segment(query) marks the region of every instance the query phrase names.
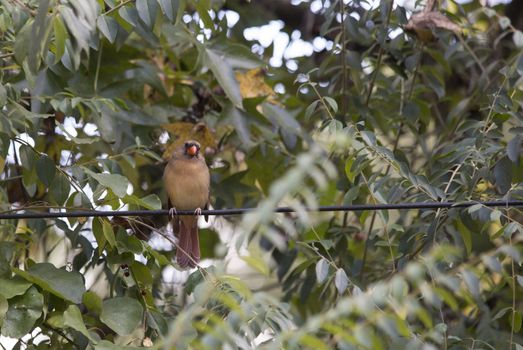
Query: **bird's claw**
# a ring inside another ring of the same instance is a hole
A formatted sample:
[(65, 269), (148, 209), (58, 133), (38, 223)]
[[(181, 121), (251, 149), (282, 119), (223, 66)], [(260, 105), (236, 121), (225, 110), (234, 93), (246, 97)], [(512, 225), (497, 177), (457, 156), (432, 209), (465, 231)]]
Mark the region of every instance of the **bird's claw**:
[(200, 216), (202, 212), (202, 209), (200, 208), (196, 208), (194, 212), (195, 215)]
[(177, 215), (177, 211), (176, 208), (173, 207), (169, 209), (169, 215), (172, 219), (173, 218)]

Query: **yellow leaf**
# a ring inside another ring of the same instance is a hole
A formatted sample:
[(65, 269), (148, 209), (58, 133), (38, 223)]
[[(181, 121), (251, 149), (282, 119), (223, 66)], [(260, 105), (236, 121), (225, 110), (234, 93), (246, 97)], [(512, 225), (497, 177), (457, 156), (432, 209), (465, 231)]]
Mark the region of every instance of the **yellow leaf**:
[(200, 142), (202, 151), (203, 151), (207, 148), (214, 148), (216, 145), (216, 141), (214, 133), (203, 123), (199, 123), (195, 124), (187, 122), (177, 122), (170, 124), (162, 125), (162, 128), (167, 131), (175, 137), (173, 142), (168, 146), (163, 154), (163, 158), (167, 159), (177, 147), (181, 146), (186, 140), (194, 140)]
[(269, 100), (276, 95), (270, 86), (265, 83), (263, 70), (259, 68), (249, 70), (244, 73), (236, 72), (236, 79), (239, 83), (240, 91), (242, 98), (250, 98), (268, 96)]

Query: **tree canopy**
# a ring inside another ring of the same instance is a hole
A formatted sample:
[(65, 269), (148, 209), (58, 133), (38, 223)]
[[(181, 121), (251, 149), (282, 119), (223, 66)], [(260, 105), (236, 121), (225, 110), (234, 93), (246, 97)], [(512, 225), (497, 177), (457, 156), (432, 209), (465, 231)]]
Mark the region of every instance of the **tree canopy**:
[[(162, 209), (168, 203), (162, 182), (163, 164), (174, 148), (190, 138), (200, 142), (211, 170), (212, 208), (257, 208), (249, 214), (217, 217), (199, 231), (203, 263), (192, 271), (180, 271), (174, 260), (176, 242), (167, 216), (83, 218), (0, 219), (0, 334), (17, 348), (37, 349), (230, 348), (400, 349), (523, 348), (522, 323), (523, 291), (523, 214), (517, 207), (487, 208), (481, 200), (523, 200), (523, 21), (518, 2), (503, 4), (428, 0), (424, 2), (365, 1), (119, 0), (0, 0), (0, 212), (53, 212), (85, 210)], [(307, 209), (330, 205), (478, 201), (468, 208), (315, 212)], [(290, 206), (294, 213), (274, 213), (277, 206)]]

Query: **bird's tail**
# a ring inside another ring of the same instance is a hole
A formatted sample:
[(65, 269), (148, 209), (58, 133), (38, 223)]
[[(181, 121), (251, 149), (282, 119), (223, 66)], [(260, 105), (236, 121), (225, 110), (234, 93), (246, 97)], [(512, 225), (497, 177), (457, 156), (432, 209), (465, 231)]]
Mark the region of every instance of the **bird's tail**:
[(183, 268), (190, 268), (195, 267), (200, 260), (200, 252), (198, 232), (198, 222), (197, 217), (193, 216), (176, 218), (175, 229), (178, 228), (178, 245), (176, 253), (176, 260), (179, 266)]

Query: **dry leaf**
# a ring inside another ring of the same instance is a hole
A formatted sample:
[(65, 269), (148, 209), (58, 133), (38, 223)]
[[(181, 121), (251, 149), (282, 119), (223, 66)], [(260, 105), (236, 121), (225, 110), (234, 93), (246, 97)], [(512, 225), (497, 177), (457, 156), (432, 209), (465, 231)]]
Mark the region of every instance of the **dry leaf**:
[(435, 11), (425, 12), (423, 11), (412, 16), (408, 23), (404, 27), (405, 30), (414, 32), (420, 40), (425, 41), (429, 41), (433, 39), (432, 30), (435, 29), (443, 29), (451, 31), (457, 34), (461, 33), (461, 27), (453, 22), (448, 18), (441, 13)]
[(436, 3), (436, 1), (434, 0), (427, 0), (425, 7), (422, 12), (427, 13), (432, 11)]
[(255, 69), (251, 69), (244, 73), (237, 72), (235, 76), (239, 83), (240, 91), (242, 98), (250, 98), (266, 96), (270, 98), (276, 95), (270, 86), (265, 83), (263, 70), (260, 67)]
[(193, 140), (198, 141), (201, 145), (201, 149), (205, 152), (206, 148), (212, 148), (216, 147), (216, 142), (214, 134), (204, 123), (199, 123), (195, 124), (187, 122), (177, 122), (170, 124), (162, 125), (162, 128), (174, 136), (174, 140), (166, 149), (162, 156), (165, 159), (169, 158), (173, 151), (187, 140)]

